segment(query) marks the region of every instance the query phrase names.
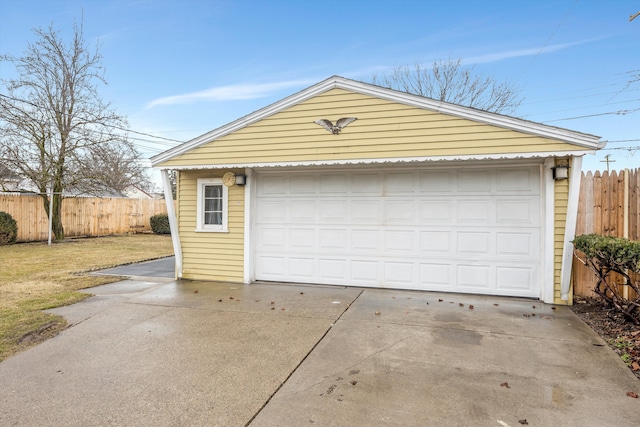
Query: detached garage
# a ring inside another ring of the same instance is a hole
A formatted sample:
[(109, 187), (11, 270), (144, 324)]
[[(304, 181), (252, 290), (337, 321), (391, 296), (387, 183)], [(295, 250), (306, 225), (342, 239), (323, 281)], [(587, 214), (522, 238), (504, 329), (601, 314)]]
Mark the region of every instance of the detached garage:
[(553, 303), (571, 303), (570, 274), (582, 156), (602, 147), (598, 137), (462, 107), (338, 77), (333, 77), (153, 158), (152, 163), (164, 172), (165, 191), (170, 191), (166, 171), (178, 170), (178, 197), (176, 213), (168, 203), (176, 256), (176, 278), (240, 282), (271, 281), (422, 290), (530, 297)]

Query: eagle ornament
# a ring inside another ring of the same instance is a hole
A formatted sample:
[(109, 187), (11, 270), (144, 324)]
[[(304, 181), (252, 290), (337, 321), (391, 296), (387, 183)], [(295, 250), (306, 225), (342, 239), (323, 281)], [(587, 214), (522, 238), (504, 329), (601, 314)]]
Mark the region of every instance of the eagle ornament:
[(334, 126), (330, 120), (324, 119), (315, 120), (314, 123), (318, 124), (333, 134), (339, 134), (342, 129), (357, 119), (358, 118), (352, 117), (345, 117), (338, 120)]

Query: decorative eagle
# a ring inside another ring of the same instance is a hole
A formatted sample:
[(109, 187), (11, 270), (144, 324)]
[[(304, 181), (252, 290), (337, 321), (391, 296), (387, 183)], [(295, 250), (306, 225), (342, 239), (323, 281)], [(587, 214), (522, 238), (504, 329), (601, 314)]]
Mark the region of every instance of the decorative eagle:
[(342, 129), (357, 119), (358, 118), (352, 117), (347, 117), (337, 120), (335, 127), (330, 120), (324, 119), (316, 120), (313, 122), (323, 127), (328, 131), (334, 134), (339, 134)]

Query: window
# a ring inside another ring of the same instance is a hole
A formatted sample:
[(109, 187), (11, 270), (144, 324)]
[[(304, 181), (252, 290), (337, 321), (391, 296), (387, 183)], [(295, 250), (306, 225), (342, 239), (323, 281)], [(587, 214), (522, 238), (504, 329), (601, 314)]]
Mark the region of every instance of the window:
[(228, 232), (228, 227), (227, 221), (228, 215), (228, 191), (227, 187), (223, 185), (222, 180), (217, 178), (210, 178), (208, 179), (198, 179), (197, 184), (197, 226), (196, 231), (211, 232)]

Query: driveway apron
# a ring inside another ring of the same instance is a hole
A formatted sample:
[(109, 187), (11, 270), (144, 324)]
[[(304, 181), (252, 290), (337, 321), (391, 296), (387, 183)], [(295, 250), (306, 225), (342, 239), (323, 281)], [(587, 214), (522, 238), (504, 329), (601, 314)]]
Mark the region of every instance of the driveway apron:
[(640, 402), (625, 395), (628, 391), (640, 392), (640, 383), (603, 341), (567, 309), (529, 300), (390, 290), (272, 284), (237, 285), (205, 282), (128, 280), (91, 289), (95, 296), (80, 303), (52, 311), (66, 317), (72, 326), (55, 338), (0, 363), (0, 425), (122, 425), (257, 426), (486, 425), (490, 426), (547, 425), (635, 425), (640, 415)]

